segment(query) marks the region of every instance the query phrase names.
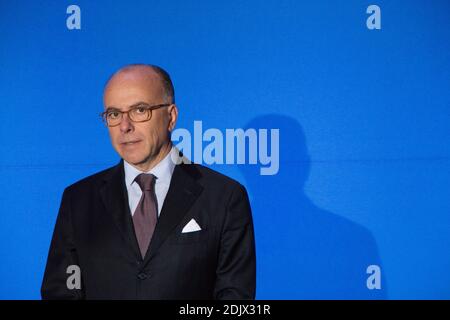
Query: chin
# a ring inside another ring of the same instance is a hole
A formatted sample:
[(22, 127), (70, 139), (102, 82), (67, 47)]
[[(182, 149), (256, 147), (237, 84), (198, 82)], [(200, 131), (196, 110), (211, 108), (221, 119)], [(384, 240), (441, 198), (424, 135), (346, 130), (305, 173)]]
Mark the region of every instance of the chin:
[(141, 156), (133, 155), (123, 155), (122, 158), (129, 163), (134, 165), (138, 165), (144, 162), (145, 162), (145, 157)]

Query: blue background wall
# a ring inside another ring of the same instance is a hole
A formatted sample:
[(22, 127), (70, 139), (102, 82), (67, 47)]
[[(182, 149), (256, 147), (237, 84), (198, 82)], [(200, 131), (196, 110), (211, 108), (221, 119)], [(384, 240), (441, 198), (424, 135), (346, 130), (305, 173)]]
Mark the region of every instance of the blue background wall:
[[(110, 145), (108, 135), (98, 116), (102, 109), (102, 88), (108, 76), (123, 64), (139, 62), (161, 65), (171, 73), (175, 86), (180, 115), (177, 127), (192, 130), (194, 120), (203, 120), (203, 128), (280, 128), (280, 172), (274, 176), (260, 176), (256, 167), (249, 165), (212, 165), (215, 169), (233, 177), (247, 186), (252, 203), (257, 242), (258, 278), (257, 299), (339, 298), (387, 298), (391, 299), (450, 298), (450, 72), (450, 5), (448, 1), (271, 1), (154, 1), (13, 1), (1, 0), (0, 10), (0, 299), (37, 299), (51, 236), (63, 188), (79, 179), (117, 163), (118, 157)], [(366, 267), (371, 264), (380, 265), (382, 274), (382, 290), (368, 290), (366, 286)], [(81, 7), (81, 30), (68, 30), (66, 9), (71, 3)], [(366, 9), (371, 3), (381, 7), (381, 30), (368, 30)]]

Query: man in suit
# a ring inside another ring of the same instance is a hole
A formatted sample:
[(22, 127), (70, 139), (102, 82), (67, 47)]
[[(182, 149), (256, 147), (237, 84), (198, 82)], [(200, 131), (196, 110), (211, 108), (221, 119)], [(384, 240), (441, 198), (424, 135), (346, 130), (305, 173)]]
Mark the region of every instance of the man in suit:
[[(191, 164), (171, 143), (170, 135), (175, 126), (178, 115), (173, 86), (169, 75), (160, 67), (149, 65), (130, 65), (121, 69), (110, 78), (105, 88), (103, 99), (105, 109), (102, 116), (108, 128), (113, 147), (122, 158), (119, 164), (82, 180), (68, 187), (64, 191), (51, 243), (41, 291), (43, 299), (255, 299), (256, 269), (254, 235), (250, 205), (245, 188), (237, 182), (201, 165)], [(73, 270), (80, 270), (80, 286), (70, 285)]]

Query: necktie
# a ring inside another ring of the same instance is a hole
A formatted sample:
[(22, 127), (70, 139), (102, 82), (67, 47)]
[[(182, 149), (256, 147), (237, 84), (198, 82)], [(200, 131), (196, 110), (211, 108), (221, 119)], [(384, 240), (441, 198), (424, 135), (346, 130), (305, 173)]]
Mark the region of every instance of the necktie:
[(133, 216), (133, 221), (135, 232), (142, 258), (144, 258), (151, 240), (156, 224), (157, 220), (156, 199), (154, 189), (155, 176), (151, 174), (139, 174), (135, 179), (142, 191), (142, 195)]

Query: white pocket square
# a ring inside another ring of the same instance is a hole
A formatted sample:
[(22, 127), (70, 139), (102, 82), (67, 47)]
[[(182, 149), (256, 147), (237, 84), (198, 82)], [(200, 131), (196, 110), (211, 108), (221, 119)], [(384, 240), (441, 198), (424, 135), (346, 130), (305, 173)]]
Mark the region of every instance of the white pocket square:
[(202, 230), (198, 224), (195, 220), (196, 219), (191, 219), (184, 227), (182, 230), (182, 233), (186, 233), (199, 231)]

